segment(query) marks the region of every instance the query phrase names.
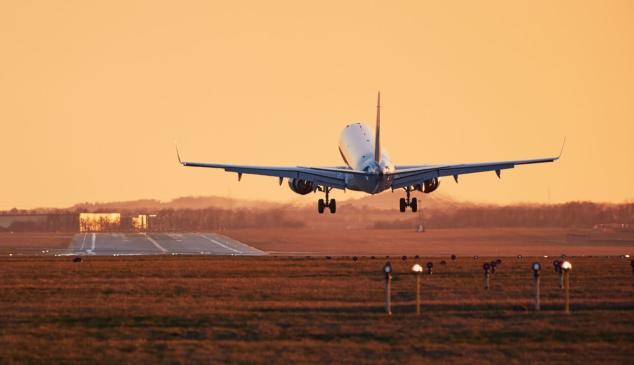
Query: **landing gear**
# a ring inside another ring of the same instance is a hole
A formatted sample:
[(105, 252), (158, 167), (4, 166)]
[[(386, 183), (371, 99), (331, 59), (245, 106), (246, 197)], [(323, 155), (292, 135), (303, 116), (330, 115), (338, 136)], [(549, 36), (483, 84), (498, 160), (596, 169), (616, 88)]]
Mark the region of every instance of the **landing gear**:
[(318, 202), (318, 211), (321, 215), (322, 214), (327, 206), (332, 214), (336, 213), (336, 200), (334, 199), (329, 199), (329, 193), (332, 188), (328, 187), (324, 187), (325, 195), (325, 200), (323, 199), (319, 199)]
[(403, 189), (406, 191), (406, 198), (400, 198), (399, 205), (400, 212), (405, 212), (408, 206), (409, 207), (411, 208), (412, 212), (417, 212), (418, 208), (418, 202), (417, 198), (412, 198), (410, 201), (410, 196), (412, 189), (411, 187), (407, 187)]

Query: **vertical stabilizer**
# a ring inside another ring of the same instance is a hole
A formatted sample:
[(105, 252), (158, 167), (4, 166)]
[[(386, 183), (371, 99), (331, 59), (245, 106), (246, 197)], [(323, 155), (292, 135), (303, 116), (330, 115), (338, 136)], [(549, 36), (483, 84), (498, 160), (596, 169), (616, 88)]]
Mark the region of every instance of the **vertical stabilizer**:
[(375, 140), (375, 149), (374, 158), (377, 164), (379, 164), (381, 159), (381, 154), (380, 133), (380, 91), (378, 92), (377, 107), (376, 123)]

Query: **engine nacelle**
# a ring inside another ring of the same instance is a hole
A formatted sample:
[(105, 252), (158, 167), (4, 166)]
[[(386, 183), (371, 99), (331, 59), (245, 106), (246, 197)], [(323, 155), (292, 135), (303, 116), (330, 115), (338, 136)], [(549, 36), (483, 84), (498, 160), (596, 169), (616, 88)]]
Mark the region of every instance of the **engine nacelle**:
[(434, 178), (423, 181), (423, 184), (419, 184), (413, 187), (417, 190), (428, 194), (436, 190), (439, 186), (440, 182), (438, 178)]
[(315, 188), (313, 183), (305, 180), (297, 179), (289, 179), (288, 182), (289, 188), (294, 192), (301, 195), (305, 195), (310, 193), (314, 191), (314, 187)]

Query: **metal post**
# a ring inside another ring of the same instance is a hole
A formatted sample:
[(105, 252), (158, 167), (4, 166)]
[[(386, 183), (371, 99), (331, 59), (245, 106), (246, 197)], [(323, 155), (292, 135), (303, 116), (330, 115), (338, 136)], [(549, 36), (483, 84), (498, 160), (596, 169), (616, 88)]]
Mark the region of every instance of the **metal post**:
[(540, 311), (540, 277), (538, 272), (535, 276), (535, 309), (536, 311)]
[(533, 272), (534, 274), (535, 296), (535, 309), (536, 311), (540, 311), (540, 272), (541, 266), (538, 262), (534, 262), (532, 265)]
[(416, 314), (420, 316), (420, 277), (423, 270), (422, 266), (420, 264), (416, 263), (412, 268), (413, 273), (416, 275)]
[(391, 275), (388, 274), (388, 277), (386, 281), (386, 312), (388, 315), (392, 315), (391, 306)]
[(383, 271), (385, 276), (386, 294), (386, 311), (387, 315), (391, 316), (392, 315), (391, 306), (391, 291), (392, 267), (390, 262), (389, 261), (384, 264)]
[(559, 274), (559, 287), (560, 289), (564, 289), (564, 277), (565, 275), (560, 269)]
[(564, 288), (564, 282), (562, 268), (562, 264), (563, 262), (559, 260), (554, 260), (553, 263), (554, 269), (557, 274), (558, 274), (559, 278), (559, 288), (562, 289)]
[(420, 307), (420, 274), (416, 274), (416, 314), (419, 315), (420, 315), (421, 312)]
[(633, 282), (632, 284), (634, 288), (634, 260), (631, 260), (632, 274), (633, 278)]
[(491, 269), (491, 265), (489, 263), (485, 263), (484, 265), (483, 263), (484, 277), (484, 289), (487, 290), (489, 289), (489, 282), (490, 274), (489, 270)]
[(564, 282), (565, 296), (565, 312), (566, 314), (570, 314), (570, 284), (569, 280), (570, 274), (572, 267), (571, 263), (569, 261), (565, 261), (561, 264), (561, 268), (563, 271)]
[(564, 279), (565, 295), (565, 312), (566, 314), (570, 314), (570, 299), (569, 290), (570, 292), (569, 283), (569, 272), (570, 271), (566, 270), (563, 275)]

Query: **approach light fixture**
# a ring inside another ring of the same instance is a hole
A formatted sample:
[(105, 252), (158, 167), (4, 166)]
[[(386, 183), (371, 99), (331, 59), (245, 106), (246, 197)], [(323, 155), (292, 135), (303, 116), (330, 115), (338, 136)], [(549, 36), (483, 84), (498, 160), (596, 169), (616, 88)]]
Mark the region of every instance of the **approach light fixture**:
[(565, 262), (561, 263), (561, 268), (565, 271), (567, 271), (571, 269), (572, 267), (571, 263), (568, 261), (563, 261)]

